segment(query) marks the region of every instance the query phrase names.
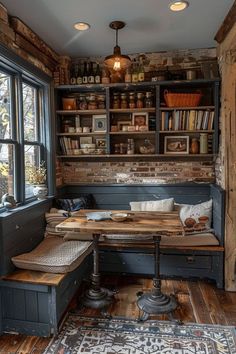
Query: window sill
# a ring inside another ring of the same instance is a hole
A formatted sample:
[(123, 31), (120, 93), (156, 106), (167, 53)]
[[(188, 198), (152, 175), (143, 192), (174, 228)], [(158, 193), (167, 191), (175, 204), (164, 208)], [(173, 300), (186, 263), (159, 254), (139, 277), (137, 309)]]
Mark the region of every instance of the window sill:
[(45, 204), (49, 201), (50, 201), (55, 197), (53, 196), (49, 196), (45, 199), (41, 200), (35, 200), (25, 204), (12, 209), (9, 211), (4, 211), (3, 209), (2, 213), (0, 209), (0, 218), (5, 218), (18, 213), (26, 210), (40, 205)]

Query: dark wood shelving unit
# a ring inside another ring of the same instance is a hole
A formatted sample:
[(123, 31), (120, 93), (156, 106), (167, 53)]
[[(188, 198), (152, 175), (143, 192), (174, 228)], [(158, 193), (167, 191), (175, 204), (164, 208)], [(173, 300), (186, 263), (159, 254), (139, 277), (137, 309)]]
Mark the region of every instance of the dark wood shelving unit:
[[(60, 140), (66, 137), (73, 140), (82, 137), (89, 137), (93, 138), (93, 144), (100, 137), (106, 141), (105, 154), (83, 154), (70, 155), (60, 154), (59, 150), (61, 150), (58, 142), (58, 157), (64, 160), (68, 159), (87, 160), (112, 160), (116, 159), (121, 160), (141, 159), (156, 160), (210, 160), (214, 159), (218, 151), (219, 119), (219, 87), (220, 83), (219, 79), (201, 80), (164, 81), (135, 83), (119, 83), (103, 85), (102, 84), (84, 85), (66, 85), (60, 86), (55, 89), (57, 102), (56, 106), (60, 108), (63, 96), (76, 94), (77, 99), (80, 93), (92, 93), (105, 95), (106, 102), (105, 109), (85, 110), (70, 110), (56, 109), (56, 115), (61, 119), (57, 119), (57, 135)], [(214, 111), (214, 124), (213, 129), (195, 129), (161, 130), (161, 118), (162, 112), (183, 111)], [(209, 134), (210, 149), (208, 154), (182, 154), (174, 153), (164, 154), (164, 144), (165, 136), (189, 136), (189, 142), (193, 136), (199, 138), (202, 133)], [(93, 115), (106, 115), (107, 130), (100, 132), (79, 133), (75, 132), (71, 133), (62, 131), (60, 127), (62, 120), (67, 118), (73, 120), (75, 116), (79, 116), (90, 122), (92, 130), (92, 126)], [(149, 108), (120, 108), (116, 109), (112, 108), (112, 99), (115, 92), (121, 93), (124, 92), (128, 95), (129, 91), (138, 92), (152, 91), (153, 107)], [(166, 89), (169, 92), (183, 92), (188, 93), (201, 90), (203, 99), (199, 106), (188, 106), (168, 107), (164, 106), (164, 93)], [(143, 143), (145, 139), (150, 139), (151, 143), (155, 146), (155, 153), (150, 155), (138, 154), (113, 154), (115, 144), (121, 143), (126, 144), (129, 138), (133, 138), (135, 145), (135, 151), (139, 151), (139, 147)], [(148, 117), (149, 127), (149, 131), (111, 131), (110, 126), (125, 122), (128, 125), (132, 124), (132, 117), (133, 113), (147, 113)]]

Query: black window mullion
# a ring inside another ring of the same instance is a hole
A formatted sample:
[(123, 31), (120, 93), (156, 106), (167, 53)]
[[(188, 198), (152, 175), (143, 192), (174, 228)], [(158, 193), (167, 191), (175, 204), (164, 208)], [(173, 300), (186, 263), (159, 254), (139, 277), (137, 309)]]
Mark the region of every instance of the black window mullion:
[(16, 183), (17, 190), (19, 194), (19, 199), (23, 204), (25, 201), (25, 170), (24, 149), (24, 122), (23, 101), (23, 83), (22, 76), (20, 73), (17, 75), (16, 86), (18, 101), (16, 105), (18, 109), (17, 121), (18, 125), (18, 141), (19, 145), (17, 151), (17, 158), (16, 167), (18, 171), (19, 178), (17, 178)]

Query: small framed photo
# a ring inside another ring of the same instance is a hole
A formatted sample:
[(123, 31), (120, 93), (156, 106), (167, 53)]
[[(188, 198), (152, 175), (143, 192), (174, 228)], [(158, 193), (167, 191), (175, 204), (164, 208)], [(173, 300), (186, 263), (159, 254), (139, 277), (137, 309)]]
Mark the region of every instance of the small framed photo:
[(164, 153), (167, 154), (189, 154), (189, 136), (165, 136), (164, 145)]
[(96, 148), (101, 148), (105, 149), (106, 147), (106, 139), (96, 139)]
[(131, 121), (118, 121), (117, 125), (118, 129), (118, 131), (128, 131), (128, 126), (132, 125), (131, 124)]
[(80, 147), (81, 145), (82, 144), (92, 144), (92, 137), (81, 137), (79, 138), (80, 142)]
[(107, 122), (106, 115), (93, 115), (93, 121), (92, 128), (93, 132), (106, 132), (107, 128)]
[(139, 113), (140, 112), (136, 112), (132, 114), (132, 125), (138, 127), (143, 126), (147, 126), (148, 128), (148, 114), (147, 112), (143, 112)]

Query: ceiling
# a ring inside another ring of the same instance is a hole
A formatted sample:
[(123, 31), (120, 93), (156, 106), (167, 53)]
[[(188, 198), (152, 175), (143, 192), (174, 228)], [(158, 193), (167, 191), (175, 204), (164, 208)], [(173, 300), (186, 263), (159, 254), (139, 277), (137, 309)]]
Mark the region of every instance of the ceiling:
[[(115, 31), (109, 28), (109, 23), (114, 20), (121, 20), (126, 23), (126, 27), (119, 31), (119, 44), (123, 54), (146, 52), (156, 52), (170, 50), (216, 47), (214, 37), (235, 0), (189, 0), (189, 6), (185, 11), (176, 13), (169, 10), (168, 5), (171, 0), (42, 0), (1, 0), (2, 4), (6, 6), (10, 15), (17, 16), (22, 20), (59, 54), (74, 57), (103, 56), (112, 54), (115, 43)], [(86, 32), (79, 32), (73, 28), (73, 24), (79, 21), (88, 22), (92, 27)]]

